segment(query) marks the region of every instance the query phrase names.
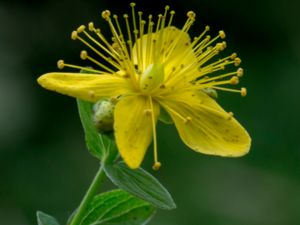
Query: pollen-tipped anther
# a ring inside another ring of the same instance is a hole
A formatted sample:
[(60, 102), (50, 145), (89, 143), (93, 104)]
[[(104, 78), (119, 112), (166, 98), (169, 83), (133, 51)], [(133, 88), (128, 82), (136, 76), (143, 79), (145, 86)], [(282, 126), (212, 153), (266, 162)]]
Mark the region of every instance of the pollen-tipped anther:
[(73, 31), (71, 34), (71, 38), (72, 40), (76, 40), (78, 36), (78, 32), (77, 31)]
[(224, 50), (224, 46), (223, 43), (218, 43), (216, 44), (216, 48), (219, 52), (220, 51)]
[(111, 12), (108, 10), (104, 10), (101, 15), (102, 15), (102, 18), (106, 20), (108, 20), (110, 18)]
[(161, 163), (159, 162), (155, 162), (153, 166), (152, 165), (152, 169), (156, 171), (160, 169), (161, 165)]
[(234, 64), (235, 66), (239, 66), (241, 62), (241, 59), (237, 57), (234, 59)]
[(152, 114), (152, 110), (150, 109), (145, 109), (144, 112), (144, 114), (148, 116)]
[(232, 58), (232, 60), (236, 58), (237, 57), (237, 53), (232, 53), (230, 57), (231, 60)]
[(220, 38), (222, 39), (226, 38), (226, 35), (224, 31), (222, 30), (220, 30), (219, 33)]
[(115, 104), (118, 102), (118, 98), (116, 97), (111, 97), (110, 99), (110, 103), (111, 101), (114, 105)]
[(93, 31), (95, 29), (93, 21), (92, 23), (91, 21), (88, 25), (88, 27), (89, 31)]
[(80, 33), (84, 31), (86, 27), (85, 25), (82, 25), (77, 28), (77, 32)]
[(83, 50), (82, 52), (81, 50), (80, 57), (82, 60), (86, 60), (88, 58), (88, 54), (87, 51)]
[(57, 65), (58, 69), (63, 69), (64, 67), (64, 61), (62, 60), (58, 60)]
[(223, 41), (222, 43), (224, 50), (227, 46), (227, 45), (226, 41)]
[(205, 31), (209, 31), (210, 30), (210, 26), (206, 25), (205, 27)]
[(241, 90), (241, 96), (244, 97), (247, 95), (247, 89), (244, 87), (242, 87)]
[(237, 75), (238, 77), (242, 77), (244, 75), (244, 71), (243, 68), (239, 68), (237, 71)]
[(185, 124), (189, 123), (192, 119), (192, 118), (188, 116), (189, 117), (186, 117), (184, 122)]
[(93, 90), (89, 90), (88, 93), (89, 97), (93, 99), (95, 96), (95, 92)]
[(237, 76), (233, 76), (230, 80), (230, 84), (235, 85), (239, 83), (239, 78)]
[(195, 20), (196, 14), (194, 11), (190, 11), (186, 13), (188, 14), (187, 15), (189, 19), (194, 20)]
[(234, 112), (228, 112), (228, 116), (227, 119), (230, 120), (231, 120), (234, 114), (232, 113)]

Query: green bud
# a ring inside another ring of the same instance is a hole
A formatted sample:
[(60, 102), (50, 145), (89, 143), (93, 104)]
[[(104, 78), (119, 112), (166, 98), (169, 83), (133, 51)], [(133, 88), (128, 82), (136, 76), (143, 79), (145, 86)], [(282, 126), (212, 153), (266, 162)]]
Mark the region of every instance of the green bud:
[(115, 105), (112, 101), (105, 99), (103, 99), (94, 104), (93, 109), (93, 119), (96, 127), (100, 133), (105, 133), (113, 131), (114, 117), (114, 111)]

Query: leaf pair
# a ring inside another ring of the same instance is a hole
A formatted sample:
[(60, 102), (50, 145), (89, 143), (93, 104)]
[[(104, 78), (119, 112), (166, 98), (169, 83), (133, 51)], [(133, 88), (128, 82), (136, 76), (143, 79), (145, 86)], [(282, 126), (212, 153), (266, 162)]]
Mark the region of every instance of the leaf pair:
[[(144, 224), (149, 221), (151, 217), (155, 212), (155, 208), (150, 204), (133, 196), (122, 190), (118, 189), (112, 191), (104, 193), (94, 197), (93, 201), (88, 205), (87, 212), (80, 225), (101, 225), (139, 225)], [(60, 225), (55, 218), (42, 212), (38, 211), (37, 214), (38, 225)]]

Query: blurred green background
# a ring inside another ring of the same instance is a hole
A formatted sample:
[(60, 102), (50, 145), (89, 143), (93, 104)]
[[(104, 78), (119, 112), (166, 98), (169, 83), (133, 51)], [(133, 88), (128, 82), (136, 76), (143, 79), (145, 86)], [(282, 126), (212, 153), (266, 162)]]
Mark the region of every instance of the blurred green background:
[[(253, 139), (251, 153), (242, 158), (233, 159), (214, 157), (198, 154), (188, 149), (180, 140), (174, 127), (165, 125), (159, 125), (159, 155), (163, 165), (160, 171), (154, 172), (150, 170), (152, 161), (152, 153), (149, 153), (143, 167), (150, 171), (169, 189), (177, 203), (178, 209), (171, 211), (159, 211), (149, 225), (300, 225), (300, 119), (300, 32), (299, 1), (295, 0), (251, 0), (204, 1), (189, 0), (181, 1), (145, 0), (137, 1), (138, 9), (142, 9), (146, 14), (162, 12), (165, 5), (169, 3), (176, 12), (175, 22), (179, 27), (184, 23), (186, 11), (193, 9), (197, 14), (197, 20), (190, 33), (195, 35), (208, 24), (212, 27), (211, 34), (216, 34), (221, 29), (226, 30), (228, 47), (227, 55), (236, 50), (243, 61), (242, 65), (247, 73), (240, 84), (248, 88), (249, 94), (245, 99), (235, 94), (225, 93), (220, 94), (219, 101), (224, 108), (234, 112), (239, 121), (247, 128)], [(98, 167), (97, 161), (88, 154), (85, 147), (83, 134), (74, 99), (44, 90), (36, 82), (36, 78), (43, 73), (56, 70), (56, 61), (61, 58), (73, 63), (80, 64), (79, 54), (83, 46), (70, 40), (70, 32), (79, 25), (92, 21), (104, 30), (108, 28), (100, 15), (101, 11), (108, 8), (117, 13), (129, 12), (128, 0), (95, 0), (46, 0), (42, 1), (0, 0), (0, 183), (0, 225), (36, 225), (35, 212), (38, 209), (55, 216), (63, 225), (68, 216), (78, 204)], [(102, 190), (113, 187), (107, 181)]]

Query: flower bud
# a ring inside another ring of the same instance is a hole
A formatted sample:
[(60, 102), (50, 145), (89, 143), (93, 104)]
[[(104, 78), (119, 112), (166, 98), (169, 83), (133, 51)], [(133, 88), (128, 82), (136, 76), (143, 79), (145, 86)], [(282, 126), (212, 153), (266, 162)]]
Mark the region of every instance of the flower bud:
[(93, 109), (93, 119), (96, 127), (100, 133), (106, 133), (112, 131), (113, 131), (114, 117), (114, 112), (115, 104), (110, 100), (105, 99), (104, 101), (103, 99), (94, 104)]

